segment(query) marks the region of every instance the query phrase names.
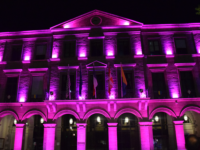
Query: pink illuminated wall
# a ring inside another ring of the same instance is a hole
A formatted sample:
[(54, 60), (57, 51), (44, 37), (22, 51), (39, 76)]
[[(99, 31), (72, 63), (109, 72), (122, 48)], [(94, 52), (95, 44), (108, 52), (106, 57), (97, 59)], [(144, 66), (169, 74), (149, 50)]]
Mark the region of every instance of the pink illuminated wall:
[(117, 124), (119, 123), (107, 123), (108, 125), (108, 138), (109, 146), (109, 150), (118, 150), (117, 134)]
[(116, 36), (114, 35), (106, 35), (104, 41), (104, 51), (106, 52), (104, 52), (106, 56), (110, 57), (115, 56), (115, 52), (116, 42)]
[(173, 38), (173, 34), (172, 34), (165, 32), (166, 33), (161, 33), (160, 35), (161, 39), (161, 43), (163, 48), (162, 48), (164, 51), (166, 55), (170, 55), (174, 54), (173, 49), (173, 43), (174, 39)]
[(23, 42), (23, 52), (22, 50), (23, 54), (23, 61), (30, 61), (32, 56), (32, 52), (34, 51), (35, 45), (35, 41), (34, 40), (36, 39), (25, 39)]
[(152, 131), (149, 130), (152, 130), (152, 122), (139, 122), (140, 128), (140, 132), (141, 146), (141, 150), (151, 150), (152, 145), (152, 141), (153, 137)]
[(18, 101), (21, 102), (25, 102), (27, 101), (29, 88), (30, 80), (29, 72), (27, 71), (22, 71), (19, 77), (18, 94)]
[(82, 59), (87, 57), (88, 56), (89, 46), (88, 48), (89, 41), (87, 36), (78, 36), (77, 39), (77, 50), (78, 54), (77, 54), (79, 58), (83, 58)]
[(5, 47), (5, 43), (6, 45), (5, 41), (0, 41), (0, 63), (3, 59), (3, 56)]
[(131, 35), (131, 41), (132, 45), (131, 48), (133, 54), (138, 55), (142, 55), (143, 54), (142, 51), (141, 41), (141, 37), (139, 32), (136, 33)]
[(194, 39), (197, 53), (200, 54), (200, 33), (194, 33)]
[(185, 145), (184, 129), (183, 122), (185, 121), (172, 121), (174, 122), (175, 130), (176, 138), (177, 146), (177, 150), (186, 150)]
[(54, 39), (53, 43), (52, 54), (52, 58), (59, 58), (60, 56), (60, 51), (62, 43), (59, 39)]
[(22, 146), (23, 134), (23, 130), (24, 124), (14, 124), (16, 125), (15, 134), (14, 146), (14, 150), (22, 150)]
[(84, 123), (79, 123), (75, 124), (77, 125), (77, 150), (85, 150), (86, 148), (86, 125), (88, 124)]
[(44, 126), (44, 133), (43, 146), (43, 150), (54, 150), (55, 138), (55, 130), (56, 124), (51, 123), (53, 124), (43, 124)]

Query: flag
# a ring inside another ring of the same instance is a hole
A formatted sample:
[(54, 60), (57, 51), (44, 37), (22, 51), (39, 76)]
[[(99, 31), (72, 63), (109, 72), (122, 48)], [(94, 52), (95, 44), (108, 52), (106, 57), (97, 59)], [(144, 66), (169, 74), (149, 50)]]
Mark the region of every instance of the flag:
[[(93, 67), (93, 97), (94, 95), (96, 99), (96, 88), (98, 85), (98, 84), (95, 73), (94, 66)], [(94, 64), (93, 63), (93, 65), (94, 65)]]
[(125, 96), (126, 94), (126, 90), (127, 82), (123, 69), (121, 64), (121, 76), (122, 80), (121, 85), (122, 83), (121, 91), (122, 89), (122, 95)]
[(70, 91), (70, 87), (71, 85), (70, 81), (69, 68), (69, 64), (68, 67), (68, 72), (67, 76), (66, 89), (66, 98), (70, 97), (68, 98), (71, 99)]
[(108, 85), (109, 83), (108, 88), (109, 97), (111, 94), (111, 90), (113, 86), (114, 82), (113, 84), (113, 79), (111, 74), (110, 65), (108, 69), (109, 76), (109, 80)]
[(81, 68), (81, 64), (80, 66), (80, 76), (79, 89), (79, 96), (82, 97), (82, 77)]

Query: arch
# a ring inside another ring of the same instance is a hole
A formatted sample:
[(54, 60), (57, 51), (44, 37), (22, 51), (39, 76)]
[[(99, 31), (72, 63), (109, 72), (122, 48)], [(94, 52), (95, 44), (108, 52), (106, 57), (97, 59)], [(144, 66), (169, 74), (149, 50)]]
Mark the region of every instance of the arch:
[(142, 118), (142, 115), (140, 114), (141, 113), (136, 110), (132, 108), (124, 108), (120, 110), (115, 114), (115, 115), (114, 119), (119, 118), (122, 114), (127, 113), (133, 114), (134, 115), (138, 118)]
[(76, 119), (80, 120), (80, 118), (78, 114), (74, 111), (70, 110), (62, 110), (58, 112), (57, 112), (54, 117), (53, 120), (57, 119), (63, 115), (68, 114), (73, 115)]
[(160, 108), (156, 108), (150, 113), (149, 118), (150, 119), (152, 119), (155, 114), (159, 112), (163, 112), (167, 114), (176, 118), (177, 118), (177, 116), (174, 111), (169, 108), (165, 107), (158, 107)]
[(34, 115), (39, 115), (45, 120), (43, 121), (47, 121), (47, 118), (45, 114), (39, 110), (31, 110), (27, 112), (23, 115), (22, 120), (22, 121), (28, 118), (29, 118)]
[(8, 115), (12, 115), (18, 122), (19, 120), (19, 118), (16, 112), (12, 110), (2, 110), (4, 111), (0, 112), (0, 117), (2, 118)]
[(91, 115), (96, 114), (101, 114), (107, 118), (107, 119), (111, 119), (110, 115), (104, 110), (102, 109), (93, 109), (89, 111), (84, 115), (83, 120), (88, 119)]
[(180, 113), (179, 117), (182, 117), (185, 113), (185, 112), (189, 111), (193, 111), (199, 113), (200, 113), (200, 107), (198, 106), (188, 106), (184, 108), (183, 108)]

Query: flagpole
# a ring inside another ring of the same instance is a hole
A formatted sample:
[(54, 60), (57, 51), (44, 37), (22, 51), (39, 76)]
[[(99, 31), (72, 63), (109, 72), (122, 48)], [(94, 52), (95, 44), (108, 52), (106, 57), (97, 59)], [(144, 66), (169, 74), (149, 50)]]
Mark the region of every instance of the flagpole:
[(120, 63), (121, 65), (121, 98), (123, 98), (123, 94), (122, 83), (122, 63)]
[[(108, 83), (108, 91), (109, 93), (110, 84), (109, 80), (110, 82), (109, 69), (110, 65), (108, 61), (108, 68), (107, 66), (108, 70), (108, 80), (109, 78)], [(110, 97), (110, 92), (109, 95)]]
[[(93, 87), (94, 85), (94, 71), (95, 73), (94, 68), (94, 61), (93, 63), (93, 72), (94, 70), (93, 75)], [(95, 100), (96, 98), (96, 87), (95, 89)]]
[[(68, 81), (69, 85), (68, 83), (68, 88), (69, 92), (68, 90), (69, 95), (69, 99), (71, 99), (70, 87), (71, 83), (72, 82)], [(69, 69), (69, 63), (68, 66), (68, 78), (70, 76)], [(70, 80), (70, 78), (67, 79)]]
[[(82, 83), (79, 83), (79, 95), (82, 99)], [(80, 64), (80, 81), (78, 82), (82, 82), (81, 79), (82, 81), (81, 72), (81, 62)], [(81, 87), (80, 88), (80, 86), (81, 86)]]

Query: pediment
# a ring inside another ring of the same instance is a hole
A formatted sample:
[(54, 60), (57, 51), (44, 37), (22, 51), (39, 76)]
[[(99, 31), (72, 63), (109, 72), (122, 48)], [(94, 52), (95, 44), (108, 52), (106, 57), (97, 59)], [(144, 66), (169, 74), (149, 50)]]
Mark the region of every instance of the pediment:
[(80, 28), (84, 27), (101, 26), (129, 26), (127, 25), (136, 26), (142, 26), (143, 24), (139, 22), (126, 18), (122, 17), (112, 14), (98, 10), (94, 10), (89, 12), (74, 18), (59, 24), (52, 27), (49, 29), (66, 28)]
[(107, 66), (108, 65), (104, 63), (96, 60), (86, 65), (86, 68), (94, 68), (92, 67), (97, 68), (106, 68)]

